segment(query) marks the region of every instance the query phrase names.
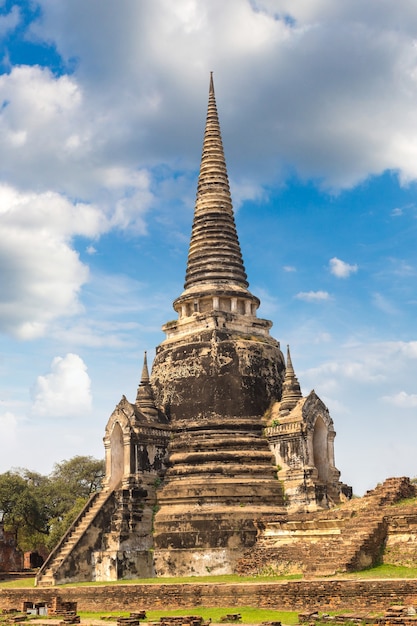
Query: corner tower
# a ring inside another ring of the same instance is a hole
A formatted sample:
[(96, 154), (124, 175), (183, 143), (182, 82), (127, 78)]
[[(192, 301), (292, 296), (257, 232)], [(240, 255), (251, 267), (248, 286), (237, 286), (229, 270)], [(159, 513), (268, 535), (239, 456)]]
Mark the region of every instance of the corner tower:
[(211, 75), (206, 125), (184, 290), (173, 304), (179, 319), (164, 325), (166, 338), (157, 349), (151, 377), (156, 404), (167, 416), (173, 429), (168, 451), (168, 469), (157, 495), (159, 509), (154, 520), (155, 568), (157, 575), (223, 573), (232, 572), (234, 564), (244, 551), (256, 541), (256, 519), (280, 512), (283, 502), (282, 489), (276, 475), (273, 456), (263, 433), (263, 417), (267, 409), (280, 398), (285, 364), (279, 343), (268, 334), (273, 323), (256, 317), (260, 300), (250, 292), (236, 229), (215, 97), (213, 79)]

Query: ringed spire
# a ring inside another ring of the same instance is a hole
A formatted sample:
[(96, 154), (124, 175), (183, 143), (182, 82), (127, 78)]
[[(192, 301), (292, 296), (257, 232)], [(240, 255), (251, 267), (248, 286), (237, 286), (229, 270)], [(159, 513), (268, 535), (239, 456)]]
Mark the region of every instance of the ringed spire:
[(282, 395), (279, 414), (280, 416), (284, 416), (291, 412), (291, 411), (302, 397), (300, 385), (294, 370), (291, 358), (289, 345), (287, 345), (287, 360), (284, 380), (282, 390)]
[(147, 361), (147, 352), (145, 351), (141, 378), (137, 393), (135, 404), (146, 418), (151, 419), (156, 419), (158, 415), (158, 412), (156, 407), (152, 389), (150, 382), (150, 379)]
[(204, 138), (191, 238), (189, 249), (185, 283), (185, 289), (208, 283), (228, 283), (246, 289), (248, 285), (235, 223), (228, 177), (215, 96), (213, 75), (211, 71), (210, 78), (208, 105)]

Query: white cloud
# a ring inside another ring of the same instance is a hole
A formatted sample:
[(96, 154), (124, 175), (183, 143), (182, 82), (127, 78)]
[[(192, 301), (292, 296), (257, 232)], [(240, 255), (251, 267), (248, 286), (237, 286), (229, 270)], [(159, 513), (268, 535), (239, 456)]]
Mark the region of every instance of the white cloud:
[[(135, 210), (135, 203), (141, 203), (137, 195), (117, 207), (110, 220), (98, 206), (72, 202), (62, 195), (52, 192), (39, 193), (18, 191), (12, 187), (0, 184), (0, 263), (3, 271), (2, 288), (0, 294), (0, 332), (26, 340), (40, 337), (51, 331), (52, 325), (60, 318), (67, 318), (82, 312), (81, 293), (82, 287), (89, 279), (89, 269), (80, 259), (78, 253), (71, 247), (74, 236), (82, 236), (95, 239), (114, 225), (129, 228), (131, 233), (145, 229), (139, 212)], [(114, 295), (124, 283), (120, 276), (115, 279)], [(106, 298), (111, 279), (106, 279)], [(95, 246), (89, 245), (89, 254), (94, 254)]]
[(388, 369), (392, 369), (394, 361), (398, 361), (406, 364), (407, 369), (409, 368), (408, 359), (417, 359), (417, 341), (387, 341), (385, 342), (378, 342), (366, 344), (362, 342), (355, 342), (347, 343), (345, 347), (348, 354), (362, 355), (362, 358), (371, 359), (376, 363), (387, 364)]
[[(77, 68), (69, 81), (55, 81), (57, 89), (68, 92), (70, 112), (62, 117), (77, 123), (62, 131), (56, 126), (63, 147), (78, 156), (87, 150), (96, 160), (128, 165), (163, 159), (172, 163), (195, 163), (195, 152), (209, 70), (214, 68), (228, 157), (246, 186), (245, 197), (292, 167), (303, 177), (319, 178), (327, 188), (347, 187), (388, 169), (398, 172), (403, 182), (417, 178), (417, 95), (415, 30), (417, 19), (411, 1), (401, 0), (401, 9), (391, 6), (388, 1), (363, 3), (352, 0), (337, 4), (328, 0), (269, 0), (248, 2), (213, 0), (208, 4), (202, 0), (148, 0), (138, 3), (87, 3), (79, 0), (63, 3), (41, 0), (42, 15), (32, 33), (55, 44), (65, 61), (77, 58)], [(23, 141), (23, 135), (16, 134), (15, 141)], [(24, 130), (19, 122), (14, 132)]]
[(2, 287), (0, 294), (0, 331), (12, 334), (22, 339), (30, 339), (43, 335), (51, 322), (58, 317), (72, 315), (80, 310), (79, 293), (82, 286), (88, 279), (88, 269), (80, 260), (77, 253), (71, 248), (71, 239), (74, 235), (95, 236), (107, 228), (106, 220), (97, 208), (87, 205), (75, 204), (56, 193), (20, 193), (11, 187), (0, 185), (0, 263), (3, 272)]
[(356, 264), (352, 265), (337, 258), (336, 256), (329, 260), (330, 272), (335, 276), (339, 278), (348, 278), (352, 274), (357, 272), (358, 268)]
[(232, 180), (230, 182), (231, 195), (232, 195), (235, 212), (237, 212), (241, 206), (246, 201), (260, 201), (265, 195), (261, 186), (255, 184), (250, 180), (242, 179), (236, 182)]
[(413, 408), (417, 407), (417, 394), (408, 394), (403, 391), (401, 391), (396, 394), (389, 396), (383, 396), (382, 399), (385, 402), (397, 407), (402, 408)]
[(307, 292), (300, 292), (296, 294), (295, 298), (308, 302), (313, 302), (326, 301), (330, 299), (329, 293), (325, 291), (311, 291)]
[[(132, 197), (140, 193), (135, 212), (131, 211), (130, 217), (133, 223), (148, 209), (152, 196), (149, 191), (150, 181), (149, 173), (138, 165), (142, 156), (139, 148), (129, 156), (128, 143), (131, 139), (131, 134), (123, 138), (118, 135), (127, 132), (126, 128), (136, 124), (136, 115), (126, 118), (121, 107), (111, 106), (101, 97), (97, 103), (95, 96), (83, 87), (74, 75), (55, 77), (47, 68), (19, 66), (13, 68), (9, 74), (0, 75), (0, 128), (2, 139), (0, 146), (0, 159), (2, 163), (2, 177), (7, 177), (8, 183), (18, 188), (45, 191), (52, 189), (60, 193), (99, 205), (111, 215), (116, 200)], [(126, 220), (121, 224), (116, 221), (119, 228), (125, 227)]]
[[(308, 384), (320, 389), (320, 391), (335, 397), (337, 391), (343, 395), (342, 390), (345, 385), (355, 382), (355, 391), (350, 392), (360, 395), (360, 389), (369, 384), (376, 389), (380, 386), (381, 396), (385, 393), (384, 399), (388, 402), (389, 398), (395, 398), (397, 403), (402, 399), (404, 401), (403, 394), (397, 394), (395, 390), (399, 385), (404, 383), (413, 385), (413, 378), (414, 366), (409, 361), (417, 358), (417, 341), (409, 342), (385, 342), (373, 343), (353, 342), (342, 346), (335, 344), (336, 353), (316, 367), (310, 368), (303, 373)], [(331, 344), (328, 348), (331, 352)]]
[(148, 175), (144, 173), (142, 175), (143, 185), (132, 193), (127, 194), (120, 200), (116, 204), (115, 210), (111, 220), (111, 225), (122, 230), (129, 230), (131, 234), (140, 234), (144, 235), (147, 231), (144, 216), (145, 210), (150, 204), (152, 200), (152, 196), (148, 189)]
[[(4, 164), (3, 175), (7, 172), (8, 179), (13, 184), (40, 189), (61, 184), (65, 187), (64, 168), (68, 167), (67, 178), (71, 181), (71, 171), (78, 169), (77, 160), (82, 151), (89, 152), (90, 140), (90, 132), (88, 126), (83, 121), (82, 113), (83, 99), (81, 91), (74, 79), (67, 76), (56, 78), (48, 70), (37, 67), (17, 66), (8, 74), (0, 75), (0, 101), (4, 103), (0, 117), (0, 128), (2, 139), (0, 150), (0, 158)], [(74, 136), (75, 131), (78, 135), (78, 146), (74, 142), (71, 148), (69, 139)]]
[(347, 361), (329, 361), (316, 368), (309, 369), (309, 376), (313, 376), (320, 380), (321, 378), (334, 377), (334, 379), (350, 379), (361, 383), (378, 382), (385, 380), (386, 376), (385, 372), (377, 371), (381, 368), (375, 368), (375, 364), (366, 359), (363, 362), (346, 360)]
[(91, 411), (92, 400), (90, 387), (91, 383), (86, 366), (82, 359), (76, 354), (69, 353), (64, 357), (55, 357), (51, 364), (51, 371), (48, 375), (38, 377), (33, 392), (33, 411), (35, 415), (51, 417), (74, 417), (81, 416)]
[(288, 265), (284, 265), (286, 266), (283, 266), (283, 270), (288, 273), (295, 272), (297, 271), (296, 267)]
[(0, 438), (2, 441), (2, 443), (14, 443), (16, 439), (17, 433), (18, 419), (16, 415), (9, 411), (6, 412), (0, 415)]
[(393, 353), (398, 353), (402, 356), (413, 359), (417, 359), (417, 341), (412, 341), (408, 342), (390, 342), (385, 344), (390, 347)]

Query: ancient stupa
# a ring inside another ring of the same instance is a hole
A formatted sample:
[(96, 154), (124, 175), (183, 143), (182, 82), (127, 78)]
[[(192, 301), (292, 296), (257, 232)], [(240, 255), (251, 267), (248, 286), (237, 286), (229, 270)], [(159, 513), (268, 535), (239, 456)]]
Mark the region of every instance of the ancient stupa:
[(288, 350), (286, 367), (279, 343), (270, 334), (271, 322), (257, 317), (260, 300), (250, 292), (236, 229), (213, 84), (210, 76), (208, 108), (184, 290), (173, 304), (179, 318), (164, 325), (165, 339), (158, 347), (150, 376), (146, 356), (135, 403), (123, 396), (107, 423), (104, 440), (106, 456), (106, 480), (102, 491), (94, 496), (40, 571), (36, 584), (47, 585), (78, 580), (110, 580), (125, 578), (234, 572), (236, 563), (256, 542), (260, 519), (282, 519), (290, 507), (306, 511), (338, 503), (344, 489), (334, 464), (333, 442), (335, 433), (327, 409), (314, 393), (303, 399)]
[(280, 396), (285, 366), (279, 343), (269, 335), (271, 322), (257, 318), (256, 313), (261, 301), (250, 293), (236, 230), (213, 85), (211, 76), (207, 118), (184, 291), (173, 303), (179, 320), (164, 327), (167, 337), (157, 349), (151, 379), (156, 401), (170, 420), (173, 435), (168, 448), (168, 467), (163, 485), (158, 494), (159, 510), (155, 518), (155, 562), (157, 573), (189, 572), (192, 563), (196, 572), (213, 571), (230, 571), (234, 559), (241, 549), (253, 545), (256, 537), (255, 518), (276, 514), (283, 505), (282, 488), (277, 478), (271, 451), (263, 434), (263, 414)]

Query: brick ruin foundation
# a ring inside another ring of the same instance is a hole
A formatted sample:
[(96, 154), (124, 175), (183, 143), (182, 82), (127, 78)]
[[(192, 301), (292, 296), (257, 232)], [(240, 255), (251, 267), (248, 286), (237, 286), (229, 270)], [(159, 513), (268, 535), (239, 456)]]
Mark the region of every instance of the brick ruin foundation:
[(58, 596), (60, 603), (77, 602), (78, 611), (102, 611), (104, 606), (106, 611), (124, 611), (184, 609), (184, 612), (194, 607), (236, 607), (249, 606), (275, 610), (304, 611), (379, 611), (384, 611), (391, 605), (417, 606), (417, 580), (305, 580), (270, 583), (220, 584), (199, 583), (197, 578), (194, 584), (165, 585), (161, 584), (137, 585), (133, 584), (108, 586), (52, 588), (0, 589), (0, 609), (22, 608), (24, 602), (52, 604)]

